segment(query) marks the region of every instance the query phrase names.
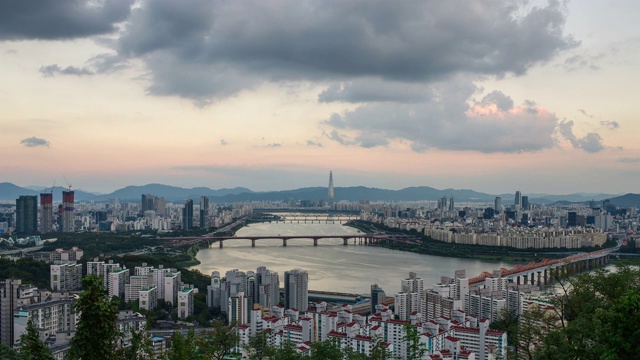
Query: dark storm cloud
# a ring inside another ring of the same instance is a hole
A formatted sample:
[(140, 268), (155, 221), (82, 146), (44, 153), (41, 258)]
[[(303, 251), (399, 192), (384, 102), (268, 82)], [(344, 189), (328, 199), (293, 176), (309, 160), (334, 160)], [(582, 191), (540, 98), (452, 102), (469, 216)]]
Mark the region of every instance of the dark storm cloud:
[(133, 0), (107, 0), (97, 1), (63, 0), (46, 1), (36, 0), (0, 0), (0, 40), (55, 39), (71, 39), (109, 33), (116, 31), (116, 24), (122, 22), (128, 18)]
[(50, 142), (44, 139), (33, 136), (34, 137), (26, 138), (20, 141), (21, 144), (27, 147), (48, 147), (50, 146)]
[[(131, 18), (116, 46), (121, 57), (143, 59), (151, 71), (153, 85), (148, 89), (151, 94), (182, 96), (206, 104), (210, 99), (225, 98), (265, 81), (338, 80), (364, 77), (410, 83), (438, 80), (459, 72), (501, 76), (508, 73), (523, 74), (534, 64), (547, 61), (559, 51), (576, 45), (575, 41), (563, 33), (565, 18), (562, 6), (555, 2), (525, 10), (513, 2), (422, 1), (412, 0), (400, 2), (376, 1), (279, 1), (217, 2), (201, 0), (180, 1), (159, 0), (146, 2), (132, 12)], [(320, 97), (321, 101), (362, 101), (370, 98), (395, 102), (399, 96), (391, 93), (342, 91), (330, 86)], [(412, 101), (412, 93), (408, 93), (408, 101)]]
[(596, 133), (587, 133), (583, 138), (578, 138), (573, 132), (573, 127), (574, 123), (572, 120), (566, 121), (566, 120), (558, 123), (558, 130), (561, 135), (566, 139), (576, 148), (583, 149), (584, 151), (592, 153), (599, 152), (605, 149), (604, 145), (602, 143), (602, 139), (600, 135)]
[(80, 68), (72, 66), (68, 66), (63, 68), (56, 64), (44, 66), (39, 69), (39, 72), (45, 77), (53, 77), (58, 74), (83, 76), (86, 75), (93, 75), (94, 72), (86, 68)]

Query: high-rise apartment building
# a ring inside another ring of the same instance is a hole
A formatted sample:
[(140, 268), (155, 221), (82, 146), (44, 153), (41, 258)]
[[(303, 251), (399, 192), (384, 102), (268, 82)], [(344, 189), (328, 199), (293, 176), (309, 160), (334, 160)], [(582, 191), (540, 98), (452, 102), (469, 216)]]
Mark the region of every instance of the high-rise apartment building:
[(63, 191), (63, 201), (61, 210), (62, 214), (62, 232), (75, 232), (74, 219), (74, 191), (68, 190), (70, 191)]
[(16, 201), (16, 233), (34, 233), (38, 230), (37, 225), (37, 196), (20, 196)]
[(249, 311), (248, 304), (248, 300), (244, 292), (241, 292), (229, 298), (227, 304), (227, 314), (229, 323), (244, 324), (248, 323), (248, 317)]
[(40, 233), (45, 234), (53, 231), (54, 218), (53, 217), (53, 193), (40, 193), (40, 205), (41, 209), (40, 216)]
[(221, 295), (221, 286), (222, 286), (220, 277), (220, 273), (217, 271), (213, 271), (211, 277), (211, 285), (207, 286), (207, 306), (211, 308), (217, 307), (221, 307), (221, 301), (220, 303)]
[(258, 267), (256, 274), (258, 285), (258, 301), (263, 307), (268, 308), (278, 304), (279, 300), (279, 277), (277, 272), (269, 270), (265, 267)]
[(71, 291), (80, 290), (82, 286), (82, 264), (70, 263), (65, 263), (61, 264), (54, 264), (50, 265), (50, 283), (52, 291)]
[(191, 199), (187, 199), (182, 210), (182, 230), (192, 230), (193, 228), (193, 200)]
[(178, 292), (178, 298), (177, 303), (178, 301), (177, 312), (179, 318), (184, 319), (194, 314), (194, 298), (195, 290), (192, 288), (185, 288)]
[(285, 308), (290, 309), (296, 309), (299, 311), (306, 311), (308, 308), (308, 274), (305, 270), (295, 269), (284, 273), (284, 282), (285, 298), (284, 300)]
[(121, 270), (116, 270), (108, 274), (108, 296), (112, 297), (116, 296), (120, 298), (124, 298), (125, 294), (125, 286), (129, 281), (130, 273), (130, 269), (119, 269)]
[(201, 229), (205, 229), (209, 227), (209, 222), (208, 224), (209, 216), (209, 198), (206, 196), (201, 196), (200, 201), (200, 209), (199, 213), (200, 217), (200, 227)]

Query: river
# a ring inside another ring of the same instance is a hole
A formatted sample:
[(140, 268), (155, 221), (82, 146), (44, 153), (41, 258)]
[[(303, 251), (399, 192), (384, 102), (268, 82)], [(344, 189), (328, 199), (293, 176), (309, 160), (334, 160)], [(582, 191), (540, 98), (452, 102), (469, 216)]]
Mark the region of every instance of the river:
[[(282, 240), (256, 240), (256, 247), (252, 249), (250, 240), (226, 240), (221, 250), (216, 243), (210, 249), (201, 249), (196, 256), (202, 264), (191, 267), (209, 275), (214, 271), (219, 271), (222, 277), (229, 270), (255, 271), (257, 267), (264, 266), (279, 273), (282, 281), (283, 272), (296, 268), (309, 271), (309, 289), (364, 294), (369, 294), (370, 285), (376, 283), (389, 295), (400, 290), (400, 280), (408, 276), (409, 272), (416, 272), (419, 277), (423, 278), (425, 288), (430, 288), (432, 284), (440, 282), (440, 276), (453, 276), (455, 270), (466, 269), (468, 277), (474, 277), (485, 271), (490, 271), (508, 265), (502, 262), (433, 256), (362, 245), (354, 245), (353, 240), (345, 247), (342, 239), (318, 239), (318, 246), (314, 246), (311, 239), (287, 240), (287, 247), (282, 247)], [(339, 224), (299, 223), (256, 223), (242, 228), (236, 232), (236, 236), (315, 235), (343, 235), (358, 234), (359, 230)]]

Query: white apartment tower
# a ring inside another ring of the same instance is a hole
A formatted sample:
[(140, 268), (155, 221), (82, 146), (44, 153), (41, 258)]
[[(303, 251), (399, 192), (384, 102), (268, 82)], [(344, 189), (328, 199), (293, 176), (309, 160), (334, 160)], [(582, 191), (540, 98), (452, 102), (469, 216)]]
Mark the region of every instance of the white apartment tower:
[(195, 290), (192, 288), (187, 288), (178, 292), (178, 301), (177, 299), (178, 305), (177, 310), (179, 318), (184, 319), (194, 314), (194, 298)]
[(299, 311), (306, 311), (308, 308), (308, 274), (305, 270), (295, 269), (290, 271), (285, 272), (284, 279), (285, 300), (284, 303), (286, 309), (296, 309)]

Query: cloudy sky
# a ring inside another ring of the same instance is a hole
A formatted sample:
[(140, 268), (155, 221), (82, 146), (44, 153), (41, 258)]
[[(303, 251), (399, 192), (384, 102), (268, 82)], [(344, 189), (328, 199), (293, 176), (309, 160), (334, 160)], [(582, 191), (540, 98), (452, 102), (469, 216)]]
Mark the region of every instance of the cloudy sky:
[(558, 193), (587, 192), (638, 192), (640, 177), (640, 103), (636, 92), (640, 79), (640, 28), (637, 23), (640, 6), (638, 0), (557, 2), (440, 0), (402, 1), (285, 0), (267, 1), (154, 0), (150, 1), (0, 0), (0, 142), (2, 181), (25, 185), (64, 184), (63, 175), (77, 188), (107, 193), (126, 185), (154, 183), (217, 188), (243, 186), (262, 191), (327, 185), (329, 170), (333, 170), (336, 187), (360, 185), (393, 189), (423, 185), (439, 188), (468, 188), (493, 193), (516, 191)]

